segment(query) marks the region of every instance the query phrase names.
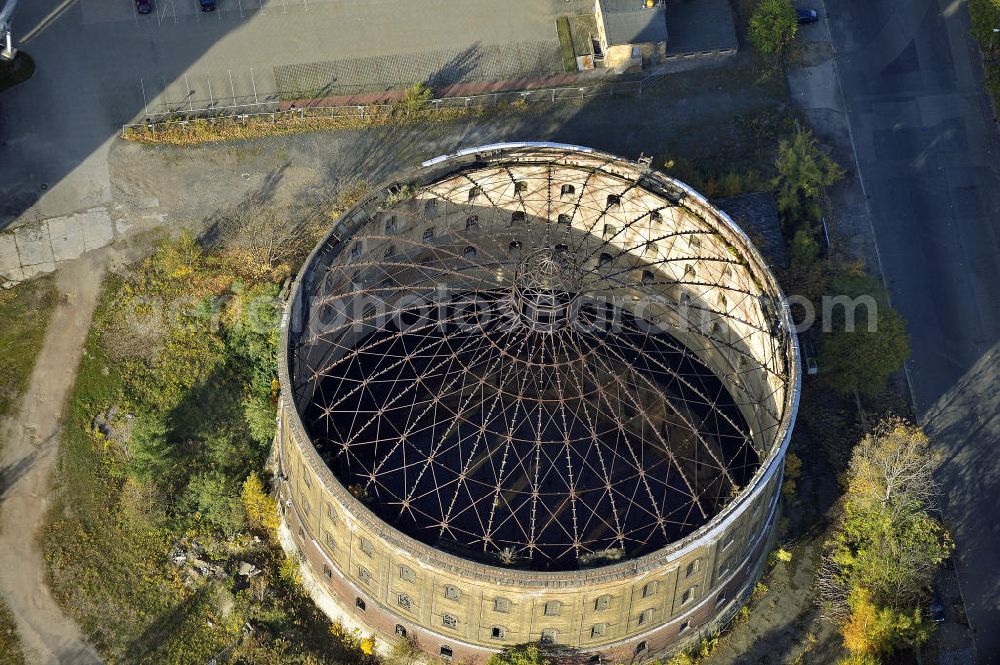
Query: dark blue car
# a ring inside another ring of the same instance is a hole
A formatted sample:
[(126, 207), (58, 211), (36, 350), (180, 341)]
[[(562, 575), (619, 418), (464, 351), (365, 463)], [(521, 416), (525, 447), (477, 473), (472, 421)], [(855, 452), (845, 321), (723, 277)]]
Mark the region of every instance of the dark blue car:
[(214, 11), (216, 8), (216, 0), (199, 0), (202, 12)]
[(816, 10), (812, 9), (797, 9), (797, 20), (800, 25), (814, 23), (818, 21), (818, 14)]

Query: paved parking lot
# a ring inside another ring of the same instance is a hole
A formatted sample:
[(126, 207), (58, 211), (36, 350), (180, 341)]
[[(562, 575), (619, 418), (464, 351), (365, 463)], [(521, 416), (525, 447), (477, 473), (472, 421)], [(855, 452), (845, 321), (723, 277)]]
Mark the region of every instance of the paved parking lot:
[(0, 229), (15, 222), (44, 219), (111, 202), (112, 185), (107, 170), (107, 149), (121, 125), (157, 113), (275, 101), (279, 95), (278, 71), (284, 85), (333, 90), (367, 83), (382, 87), (437, 77), (448, 81), (510, 76), (514, 72), (538, 73), (551, 53), (553, 70), (559, 69), (555, 16), (588, 10), (590, 0), (408, 0), (367, 0), (361, 3), (336, 0), (219, 0), (216, 12), (201, 13), (197, 0), (155, 0), (155, 12), (139, 16), (132, 0), (42, 0), (21, 5), (14, 26), (21, 48), (35, 58), (38, 67), (34, 78), (0, 96)]

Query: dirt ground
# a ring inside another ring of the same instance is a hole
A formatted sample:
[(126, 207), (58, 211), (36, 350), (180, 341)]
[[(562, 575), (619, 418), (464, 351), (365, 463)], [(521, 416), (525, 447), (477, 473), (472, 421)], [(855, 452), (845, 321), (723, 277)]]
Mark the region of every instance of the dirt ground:
[(644, 154), (654, 157), (654, 165), (662, 168), (665, 157), (679, 157), (706, 167), (708, 175), (743, 170), (769, 169), (773, 153), (758, 149), (765, 143), (777, 143), (762, 134), (788, 114), (784, 88), (776, 81), (759, 82), (759, 74), (748, 62), (736, 67), (674, 74), (645, 89), (643, 95), (531, 104), (523, 112), (492, 113), (476, 118), (411, 126), (310, 133), (194, 147), (149, 146), (119, 141), (112, 148), (109, 164), (115, 189), (114, 218), (123, 218), (136, 230), (161, 225), (174, 229), (225, 213), (227, 209), (252, 196), (271, 202), (285, 214), (295, 214), (328, 200), (340, 184), (360, 180), (377, 183), (405, 169), (417, 167), (422, 161), (463, 148), (503, 141), (554, 141), (589, 146), (633, 158)]
[(0, 455), (3, 483), (0, 487), (0, 590), (7, 601), (17, 623), (23, 647), (29, 656), (29, 661), (45, 665), (61, 663), (85, 665), (102, 661), (85, 641), (75, 625), (56, 604), (45, 583), (45, 565), (38, 544), (38, 535), (47, 510), (49, 479), (56, 460), (62, 416), (67, 396), (72, 385), (99, 291), (105, 257), (99, 255), (68, 264), (56, 277), (60, 300), (55, 309), (27, 390), (16, 415), (7, 423), (3, 433), (5, 442)]

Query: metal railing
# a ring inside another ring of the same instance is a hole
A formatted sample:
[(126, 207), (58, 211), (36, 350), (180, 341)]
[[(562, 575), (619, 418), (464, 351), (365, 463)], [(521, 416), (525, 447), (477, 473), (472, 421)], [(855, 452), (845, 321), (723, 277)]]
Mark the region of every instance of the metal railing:
[[(152, 114), (145, 122), (123, 124), (122, 137), (130, 130), (145, 129), (153, 133), (169, 128), (176, 129), (197, 120), (213, 121), (223, 119), (246, 123), (270, 120), (273, 125), (290, 120), (303, 120), (309, 118), (339, 117), (363, 120), (376, 114), (384, 115), (386, 111), (399, 105), (398, 101), (363, 104), (311, 105), (282, 109), (282, 101), (266, 101), (266, 102), (217, 106)], [(644, 88), (661, 78), (662, 74), (653, 74), (642, 79), (560, 87), (491, 92), (471, 95), (436, 98), (427, 102), (431, 112), (460, 108), (494, 107), (506, 104), (547, 102), (627, 95), (641, 96)]]

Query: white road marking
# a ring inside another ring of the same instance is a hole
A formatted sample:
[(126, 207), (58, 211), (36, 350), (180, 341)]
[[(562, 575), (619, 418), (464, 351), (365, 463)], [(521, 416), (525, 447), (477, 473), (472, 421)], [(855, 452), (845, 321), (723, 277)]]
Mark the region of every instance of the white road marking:
[(144, 88), (144, 83), (142, 78), (140, 78), (140, 83), (144, 106), (145, 115), (148, 119), (149, 115), (148, 106), (146, 94)]
[(259, 102), (256, 89), (254, 76), (253, 72), (253, 68), (251, 66), (250, 71), (250, 72), (252, 83), (255, 100), (255, 104), (258, 104)]
[(193, 111), (193, 106), (192, 97), (194, 92), (191, 88), (189, 83), (187, 74), (185, 72), (184, 76), (186, 91), (186, 97), (188, 98), (189, 106), (189, 111)]

